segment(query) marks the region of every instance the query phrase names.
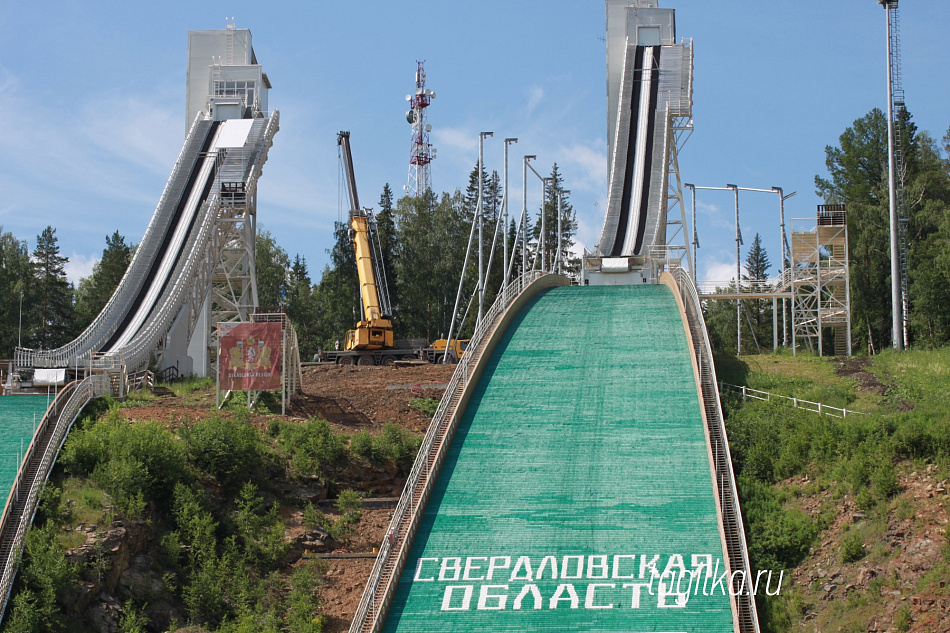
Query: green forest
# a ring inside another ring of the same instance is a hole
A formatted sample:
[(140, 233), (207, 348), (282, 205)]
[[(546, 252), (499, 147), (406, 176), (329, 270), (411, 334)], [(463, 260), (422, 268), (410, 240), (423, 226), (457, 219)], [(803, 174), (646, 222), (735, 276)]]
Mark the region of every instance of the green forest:
[[(396, 337), (436, 339), (447, 335), (478, 201), (478, 167), (471, 172), (467, 188), (439, 194), (429, 190), (423, 196), (395, 199), (389, 184), (384, 185), (375, 212), (385, 274), (392, 302)], [(88, 326), (110, 298), (130, 263), (135, 247), (116, 231), (105, 239), (105, 247), (90, 276), (73, 285), (66, 279), (65, 266), (69, 260), (61, 254), (55, 227), (49, 226), (37, 237), (35, 249), (0, 227), (0, 294), (14, 299), (0, 304), (0, 358), (11, 358), (16, 347), (52, 349), (74, 339)], [(331, 349), (360, 318), (359, 284), (348, 224), (336, 222), (327, 265), (316, 279), (302, 254), (290, 255), (270, 232), (259, 227), (256, 243), (256, 275), (259, 306), (286, 309), (297, 331), (303, 358), (310, 358), (320, 349)], [(509, 209), (509, 227), (499, 227), (492, 257), (492, 236), (503, 207), (503, 190), (498, 172), (482, 173), (486, 265), (492, 259), (491, 271), (486, 280), (486, 305), (490, 305), (502, 284), (502, 230), (506, 231), (509, 245), (514, 245), (520, 209)], [(545, 253), (550, 261), (557, 247), (557, 204), (560, 191), (563, 230), (562, 257), (569, 259), (577, 224), (568, 193), (563, 189), (563, 176), (555, 162), (543, 207), (527, 213), (529, 248), (534, 248), (541, 238), (541, 213), (545, 213)], [(467, 315), (461, 334), (472, 333), (477, 308), (466, 311), (465, 301), (473, 294), (477, 278), (477, 240), (469, 258), (459, 317)], [(511, 276), (521, 275), (522, 259), (520, 248), (515, 248)], [(570, 261), (571, 269), (577, 270), (580, 262)]]
[[(837, 145), (825, 146), (826, 175), (815, 175), (816, 192), (828, 204), (846, 204), (849, 243), (852, 340), (854, 353), (877, 352), (891, 347), (892, 331), (890, 296), (891, 289), (889, 233), (888, 146), (887, 116), (877, 108), (857, 120), (840, 135)], [(939, 347), (950, 341), (950, 276), (950, 129), (939, 142), (932, 134), (917, 129), (909, 112), (903, 110), (898, 122), (902, 130), (904, 164), (904, 196), (908, 220), (908, 285), (910, 345), (921, 348)], [(772, 349), (772, 301), (751, 299), (743, 301), (742, 350)], [(719, 351), (736, 353), (736, 308), (735, 301), (708, 302), (706, 317), (713, 345)], [(768, 256), (757, 233), (747, 251), (745, 266), (751, 279), (767, 279), (770, 265), (778, 264), (777, 258)]]

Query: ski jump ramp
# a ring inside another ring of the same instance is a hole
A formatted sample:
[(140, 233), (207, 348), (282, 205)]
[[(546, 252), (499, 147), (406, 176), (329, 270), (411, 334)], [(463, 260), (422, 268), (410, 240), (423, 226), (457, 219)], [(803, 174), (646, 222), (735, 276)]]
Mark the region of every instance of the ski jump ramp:
[(661, 284), (567, 287), (552, 274), (530, 281), (509, 305), (493, 307), (494, 322), (476, 333), (474, 356), (458, 368), (420, 452), (350, 632), (495, 631), (595, 632), (672, 631), (695, 632), (758, 631), (749, 589), (733, 582), (750, 574), (727, 449), (716, 394), (707, 348), (697, 351), (697, 343), (704, 344), (705, 328), (685, 309), (690, 289), (667, 272)]

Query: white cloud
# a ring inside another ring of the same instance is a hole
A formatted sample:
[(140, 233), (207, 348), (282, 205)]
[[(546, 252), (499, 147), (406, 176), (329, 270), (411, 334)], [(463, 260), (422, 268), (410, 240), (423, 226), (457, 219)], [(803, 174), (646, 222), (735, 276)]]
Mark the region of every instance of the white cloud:
[(468, 153), (477, 152), (478, 142), (477, 133), (471, 131), (467, 129), (447, 127), (439, 127), (432, 134), (436, 146), (441, 151), (444, 149), (454, 150), (460, 153)]
[(96, 256), (86, 256), (73, 252), (65, 266), (65, 272), (68, 280), (72, 283), (78, 285), (80, 279), (90, 276), (96, 263), (101, 259)]
[(154, 100), (147, 101), (137, 98), (111, 94), (100, 100), (86, 104), (83, 119), (90, 122), (84, 129), (85, 141), (100, 148), (112, 156), (144, 168), (159, 175), (166, 175), (174, 161), (180, 148), (180, 137), (182, 129), (180, 113), (173, 111), (170, 106), (156, 105)]
[(527, 102), (525, 108), (528, 113), (532, 113), (542, 103), (544, 96), (544, 91), (542, 87), (538, 85), (533, 85), (528, 88), (527, 95)]
[[(711, 225), (717, 228), (734, 228), (735, 225), (734, 220), (734, 208), (730, 207), (729, 211), (732, 215), (728, 215), (719, 204), (711, 204), (697, 200), (696, 203), (696, 211), (699, 218), (698, 222), (708, 219)], [(689, 195), (688, 191), (684, 191), (684, 195)]]
[[(730, 262), (713, 261), (702, 265), (703, 272), (701, 281), (709, 283), (715, 282), (720, 286), (728, 286), (730, 282), (734, 282), (736, 275), (736, 265), (735, 261)], [(748, 273), (743, 265), (742, 270), (743, 275)]]
[(598, 141), (592, 144), (584, 144), (576, 143), (570, 146), (563, 146), (558, 149), (557, 154), (560, 164), (566, 168), (571, 174), (571, 183), (567, 187), (573, 191), (582, 189), (599, 193), (607, 190), (607, 176), (606, 153), (603, 149), (604, 142)]

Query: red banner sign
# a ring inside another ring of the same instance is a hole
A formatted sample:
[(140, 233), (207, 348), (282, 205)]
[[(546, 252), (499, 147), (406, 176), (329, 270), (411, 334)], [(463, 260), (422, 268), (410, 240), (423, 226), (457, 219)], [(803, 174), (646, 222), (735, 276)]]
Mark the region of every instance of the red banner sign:
[(280, 356), (281, 348), (281, 323), (238, 323), (227, 329), (221, 323), (219, 374), (221, 388), (227, 390), (278, 390), (281, 384)]

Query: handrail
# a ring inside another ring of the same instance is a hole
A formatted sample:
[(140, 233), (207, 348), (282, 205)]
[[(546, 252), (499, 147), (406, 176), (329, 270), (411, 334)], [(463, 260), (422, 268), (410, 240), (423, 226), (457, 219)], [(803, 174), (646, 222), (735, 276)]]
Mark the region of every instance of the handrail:
[(789, 266), (777, 276), (769, 279), (741, 279), (737, 292), (735, 280), (706, 280), (694, 282), (699, 295), (711, 295), (720, 293), (733, 294), (764, 292), (782, 292), (790, 287), (795, 271)]
[[(84, 406), (93, 398), (108, 393), (109, 387), (105, 377), (93, 375), (79, 381), (73, 381), (60, 390), (37, 429), (21, 464), (0, 519), (0, 541), (10, 548), (5, 558), (0, 560), (0, 618), (4, 611), (10, 595), (19, 557), (22, 551), (27, 530), (31, 524), (39, 503), (39, 498), (68, 432)], [(17, 511), (16, 526), (11, 524)]]
[[(134, 298), (136, 292), (154, 264), (153, 260), (175, 209), (166, 210), (166, 204), (173, 191), (177, 191), (182, 170), (185, 162), (199, 157), (200, 144), (197, 149), (191, 146), (200, 124), (208, 120), (199, 113), (194, 120), (140, 244), (135, 250), (130, 264), (109, 300), (93, 321), (77, 338), (63, 346), (50, 350), (39, 350), (27, 348), (17, 348), (15, 354), (17, 367), (40, 366), (68, 366), (84, 355), (88, 344), (98, 337), (100, 341), (111, 335)], [(123, 300), (127, 304), (120, 309), (118, 304)]]
[[(163, 337), (184, 304), (194, 284), (198, 283), (197, 268), (207, 254), (207, 249), (211, 247), (211, 240), (221, 203), (219, 192), (215, 188), (199, 211), (200, 219), (199, 231), (191, 233), (183, 249), (187, 255), (174, 269), (172, 279), (162, 296), (156, 303), (161, 308), (151, 314), (138, 335), (120, 350), (102, 355), (92, 361), (94, 368), (123, 365), (133, 371), (146, 365), (159, 340)], [(276, 130), (280, 113), (276, 111), (258, 142), (266, 147)], [(246, 180), (252, 183), (261, 174), (260, 155), (266, 156), (266, 151), (260, 151)], [(202, 244), (208, 245), (203, 249), (196, 246)]]
[[(455, 407), (462, 395), (474, 370), (484, 351), (483, 347), (509, 307), (528, 285), (549, 274), (541, 271), (528, 271), (510, 283), (498, 296), (473, 334), (465, 354), (457, 366), (429, 426), (403, 490), (349, 629), (350, 633), (376, 633), (381, 625), (385, 609), (391, 599), (400, 568), (408, 554), (408, 537), (414, 533), (421, 515), (423, 503), (428, 496), (448, 444), (440, 441), (453, 431), (457, 418)], [(403, 533), (406, 538), (397, 538)]]
[[(748, 555), (748, 550), (732, 464), (732, 460), (719, 395), (711, 347), (697, 290), (688, 272), (681, 267), (674, 267), (669, 271), (674, 280), (684, 307), (691, 336), (703, 395), (707, 426), (719, 490), (718, 499), (720, 506), (732, 588), (731, 594), (735, 597), (736, 614), (740, 633), (756, 633), (760, 631), (754, 597), (750, 588), (752, 575)], [(746, 580), (740, 579), (737, 587), (734, 571), (742, 571)]]
[[(790, 401), (793, 407), (820, 414), (843, 419), (850, 415), (868, 415), (867, 413), (836, 407), (818, 402), (809, 401), (799, 398), (753, 389), (743, 385), (736, 385), (719, 381), (719, 390), (721, 394), (727, 389), (733, 392), (741, 394), (744, 402), (747, 398), (765, 401), (769, 401), (773, 399)], [(815, 408), (809, 408), (810, 404)]]

